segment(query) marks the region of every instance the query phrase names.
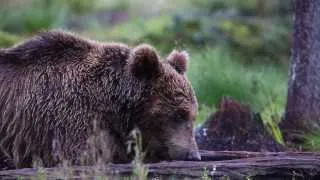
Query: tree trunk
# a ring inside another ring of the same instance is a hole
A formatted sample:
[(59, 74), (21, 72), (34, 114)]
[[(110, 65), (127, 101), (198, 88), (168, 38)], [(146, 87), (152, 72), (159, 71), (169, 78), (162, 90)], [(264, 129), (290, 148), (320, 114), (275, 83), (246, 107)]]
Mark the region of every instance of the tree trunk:
[(287, 142), (297, 142), (299, 143), (303, 135), (315, 130), (319, 130), (320, 124), (320, 27), (320, 0), (295, 0), (295, 10), (296, 10), (294, 23), (293, 46), (291, 58), (289, 83), (288, 84), (288, 95), (285, 119), (282, 121), (281, 126), (285, 138)]

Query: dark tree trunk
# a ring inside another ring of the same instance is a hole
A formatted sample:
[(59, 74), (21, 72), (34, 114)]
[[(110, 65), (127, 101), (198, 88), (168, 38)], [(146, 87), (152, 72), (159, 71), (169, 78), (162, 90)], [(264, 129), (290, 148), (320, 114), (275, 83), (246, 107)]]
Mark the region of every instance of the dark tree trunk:
[(310, 132), (314, 130), (318, 130), (320, 126), (320, 0), (295, 0), (295, 10), (296, 10), (294, 23), (293, 46), (291, 58), (290, 72), (287, 103), (285, 119), (281, 122), (281, 127), (283, 131), (285, 139), (289, 142), (300, 142), (302, 135)]

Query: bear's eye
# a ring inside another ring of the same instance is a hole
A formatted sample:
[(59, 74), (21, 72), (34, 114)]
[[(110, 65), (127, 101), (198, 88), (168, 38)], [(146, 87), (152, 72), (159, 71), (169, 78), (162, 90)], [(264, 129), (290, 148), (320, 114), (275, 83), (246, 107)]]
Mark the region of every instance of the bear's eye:
[(176, 97), (175, 100), (177, 104), (182, 104), (183, 103), (185, 98), (181, 96), (180, 97)]

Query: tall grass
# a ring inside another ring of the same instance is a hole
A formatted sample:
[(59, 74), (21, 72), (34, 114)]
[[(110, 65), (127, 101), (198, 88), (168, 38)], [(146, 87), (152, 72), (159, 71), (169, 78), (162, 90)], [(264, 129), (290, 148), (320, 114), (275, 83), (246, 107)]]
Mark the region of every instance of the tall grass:
[[(129, 142), (128, 148), (128, 152), (134, 151), (134, 158), (132, 162), (133, 168), (133, 175), (132, 179), (135, 180), (146, 180), (148, 176), (149, 170), (147, 166), (143, 163), (145, 155), (145, 152), (143, 152), (142, 142), (142, 138), (140, 130), (136, 128), (131, 133), (132, 139), (133, 137), (133, 142)], [(131, 143), (133, 143), (133, 148)]]
[(308, 149), (306, 150), (320, 151), (320, 131), (316, 132), (314, 132), (309, 134), (305, 136), (305, 141), (304, 148)]
[(196, 92), (200, 102), (207, 105), (217, 105), (222, 96), (231, 96), (245, 103), (252, 105), (255, 110), (260, 111), (264, 109), (271, 101), (277, 104), (276, 110), (282, 110), (285, 103), (287, 84), (287, 70), (284, 68), (280, 68), (274, 65), (244, 65), (239, 58), (232, 56), (230, 52), (223, 48), (209, 48), (201, 52), (191, 52), (190, 66), (188, 72), (188, 76)]

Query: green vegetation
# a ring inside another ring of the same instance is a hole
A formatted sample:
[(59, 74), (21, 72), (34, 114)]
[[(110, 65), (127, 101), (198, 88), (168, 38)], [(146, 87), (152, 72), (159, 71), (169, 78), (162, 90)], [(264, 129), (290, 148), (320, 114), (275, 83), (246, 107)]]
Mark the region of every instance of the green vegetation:
[(287, 74), (285, 69), (279, 68), (272, 64), (258, 65), (244, 65), (240, 63), (237, 57), (230, 55), (227, 49), (221, 48), (209, 48), (211, 49), (206, 49), (200, 52), (191, 53), (190, 67), (188, 73), (188, 75), (194, 87), (200, 102), (204, 103), (207, 105), (217, 105), (217, 104), (222, 96), (231, 96), (241, 101), (241, 102), (250, 103), (257, 111), (261, 111), (270, 101), (278, 103), (277, 110), (285, 104)]
[(315, 132), (311, 134), (305, 136), (306, 139), (305, 148), (311, 150), (315, 151), (319, 151), (320, 149), (320, 132)]
[(3, 47), (8, 47), (13, 45), (21, 40), (22, 39), (18, 36), (8, 33), (1, 31), (0, 32), (0, 48)]
[[(19, 6), (18, 7), (14, 6), (13, 7), (9, 6), (10, 7), (1, 6), (0, 13), (0, 20), (1, 18), (0, 28), (1, 30), (13, 33), (33, 33), (41, 30), (54, 28), (62, 26), (65, 16), (66, 18), (67, 9), (63, 6), (56, 3), (50, 3), (50, 1), (34, 0), (33, 2), (24, 6), (23, 8)], [(14, 9), (21, 9), (18, 11)]]
[(201, 180), (211, 180), (211, 178), (209, 176), (209, 172), (206, 167), (205, 169), (204, 167), (203, 172), (201, 178)]
[[(90, 36), (92, 36), (101, 39), (118, 41), (125, 42), (132, 44), (136, 44), (143, 41), (144, 42), (146, 41), (151, 43), (153, 41), (147, 36), (156, 36), (154, 37), (162, 36), (164, 33), (165, 27), (169, 22), (173, 22), (170, 16), (160, 16), (153, 18), (149, 19), (143, 18), (137, 18), (128, 22), (111, 28), (106, 32), (106, 30), (100, 28), (92, 30), (94, 31), (84, 32), (84, 33)], [(165, 40), (160, 42), (162, 43), (166, 44)], [(163, 44), (157, 44), (158, 47), (162, 45)]]
[(141, 180), (147, 180), (148, 174), (148, 168), (143, 162), (145, 156), (145, 152), (143, 152), (142, 144), (142, 140), (141, 133), (138, 129), (136, 129), (131, 132), (131, 135), (133, 139), (132, 145), (129, 145), (129, 148), (133, 148), (128, 150), (130, 151), (128, 152), (133, 151), (134, 153), (134, 160), (132, 161), (133, 165), (133, 175), (132, 179)]

